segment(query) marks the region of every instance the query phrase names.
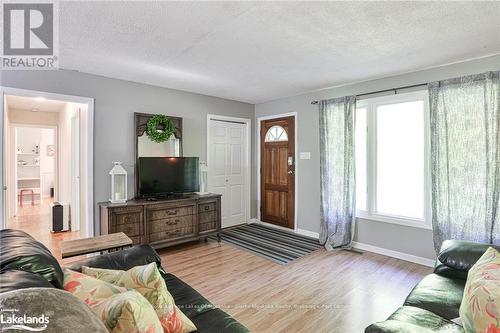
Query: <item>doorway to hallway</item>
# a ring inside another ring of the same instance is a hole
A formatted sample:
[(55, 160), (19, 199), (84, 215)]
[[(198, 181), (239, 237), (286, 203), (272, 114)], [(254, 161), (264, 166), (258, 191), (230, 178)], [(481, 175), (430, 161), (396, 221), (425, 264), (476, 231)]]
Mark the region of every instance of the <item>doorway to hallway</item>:
[[(23, 230), (45, 244), (57, 257), (61, 257), (59, 243), (64, 240), (93, 236), (92, 183), (92, 128), (86, 124), (93, 124), (92, 117), (93, 103), (91, 99), (6, 88), (3, 88), (3, 126), (4, 132), (2, 148), (3, 176), (2, 181), (2, 228), (11, 228)], [(53, 203), (63, 205), (63, 230), (53, 227), (52, 210)]]

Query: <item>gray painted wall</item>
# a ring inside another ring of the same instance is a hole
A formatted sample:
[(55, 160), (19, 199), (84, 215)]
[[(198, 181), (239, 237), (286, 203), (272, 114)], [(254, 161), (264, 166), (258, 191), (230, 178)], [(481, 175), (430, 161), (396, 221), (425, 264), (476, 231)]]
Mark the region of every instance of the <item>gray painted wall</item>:
[[(465, 75), (500, 69), (500, 55), (491, 57), (390, 77), (327, 89), (259, 104), (255, 106), (256, 117), (292, 112), (298, 112), (298, 138), (297, 157), (299, 152), (311, 152), (311, 160), (297, 160), (298, 164), (299, 176), (297, 187), (298, 195), (298, 221), (298, 228), (314, 232), (319, 232), (320, 224), (320, 216), (319, 137), (318, 125), (319, 127), (318, 106), (309, 104), (313, 100), (324, 99), (364, 93), (385, 89), (434, 81)], [(379, 247), (427, 258), (434, 258), (432, 231), (424, 229), (364, 220), (359, 220), (355, 234), (355, 241)]]
[[(206, 161), (206, 124), (207, 114), (214, 114), (254, 119), (254, 105), (198, 94), (152, 86), (71, 71), (1, 71), (1, 86), (94, 98), (94, 203), (108, 200), (110, 193), (110, 178), (108, 174), (113, 161), (123, 161), (129, 174), (129, 198), (134, 197), (134, 116), (134, 112), (157, 113), (183, 117), (183, 151), (185, 156), (199, 156), (201, 160)], [(255, 180), (252, 178), (252, 199), (255, 195)], [(98, 220), (96, 204), (95, 209), (95, 227)], [(255, 217), (255, 207), (252, 207), (251, 215)]]

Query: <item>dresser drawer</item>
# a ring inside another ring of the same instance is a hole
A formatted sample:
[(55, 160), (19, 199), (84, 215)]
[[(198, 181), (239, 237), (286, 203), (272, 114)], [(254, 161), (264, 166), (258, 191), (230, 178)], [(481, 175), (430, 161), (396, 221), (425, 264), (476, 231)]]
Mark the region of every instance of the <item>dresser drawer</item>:
[(209, 211), (205, 212), (200, 212), (199, 215), (199, 222), (202, 223), (210, 222), (215, 221), (217, 216), (217, 212), (215, 211)]
[(152, 233), (149, 236), (149, 241), (152, 242), (160, 241), (179, 238), (184, 238), (188, 237), (193, 236), (195, 235), (193, 226), (189, 226), (191, 227), (185, 227)]
[(112, 224), (117, 225), (125, 224), (142, 223), (143, 219), (143, 211), (142, 207), (126, 207), (122, 208), (117, 208), (112, 210)]
[(124, 224), (120, 225), (117, 225), (114, 229), (113, 233), (118, 232), (122, 232), (126, 234), (128, 236), (140, 236), (141, 234), (141, 225), (139, 224)]
[(200, 203), (198, 206), (198, 211), (199, 213), (211, 211), (215, 211), (216, 209), (216, 202), (208, 202), (206, 203)]
[(164, 219), (181, 216), (192, 215), (194, 214), (195, 210), (194, 206), (183, 206), (179, 207), (153, 208), (148, 209), (148, 214), (149, 220), (157, 220)]
[(215, 221), (208, 221), (210, 222), (200, 223), (199, 227), (199, 231), (200, 233), (212, 231), (216, 231), (217, 230), (216, 223)]
[(192, 228), (195, 222), (195, 215), (189, 215), (187, 216), (182, 216), (165, 219), (151, 221), (150, 228), (150, 233), (152, 233), (171, 230), (178, 229), (182, 227), (190, 227)]

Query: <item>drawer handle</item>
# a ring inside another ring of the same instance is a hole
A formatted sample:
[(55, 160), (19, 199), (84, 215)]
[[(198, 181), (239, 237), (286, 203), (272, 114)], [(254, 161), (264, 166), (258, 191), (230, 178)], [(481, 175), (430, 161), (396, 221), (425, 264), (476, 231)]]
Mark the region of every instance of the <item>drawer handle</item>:
[(167, 223), (165, 224), (170, 225), (175, 225), (181, 221), (178, 219), (177, 219), (173, 221), (167, 221)]
[(210, 208), (210, 206), (206, 205), (204, 209), (206, 210), (204, 211), (208, 211)]
[(175, 235), (180, 233), (180, 230), (176, 230), (174, 231), (170, 231), (166, 232), (166, 235)]
[(124, 217), (124, 222), (126, 223), (130, 223), (132, 221), (132, 217), (129, 215), (128, 215)]
[(178, 212), (178, 210), (167, 210), (166, 213), (168, 215), (176, 215)]

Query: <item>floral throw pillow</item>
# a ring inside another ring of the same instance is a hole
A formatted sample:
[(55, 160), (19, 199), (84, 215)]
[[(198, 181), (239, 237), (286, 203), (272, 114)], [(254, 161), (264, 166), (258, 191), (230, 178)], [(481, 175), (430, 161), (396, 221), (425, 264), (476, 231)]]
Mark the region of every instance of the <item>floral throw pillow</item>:
[(90, 307), (88, 308), (102, 320), (109, 332), (116, 333), (161, 333), (163, 330), (156, 313), (149, 302), (139, 293), (133, 290), (129, 290), (86, 275), (66, 269), (64, 271), (64, 289), (77, 297)]
[(86, 267), (82, 267), (83, 273), (124, 288), (136, 290), (148, 300), (156, 311), (164, 330), (164, 333), (186, 333), (195, 331), (196, 328), (189, 318), (184, 315), (175, 304), (174, 300), (168, 290), (165, 282), (157, 268), (154, 262), (147, 265), (139, 266), (134, 267), (127, 271), (114, 270)]
[(466, 333), (500, 333), (500, 253), (491, 246), (469, 271), (464, 291), (464, 294), (460, 309), (460, 316), (462, 320), (464, 329)]

